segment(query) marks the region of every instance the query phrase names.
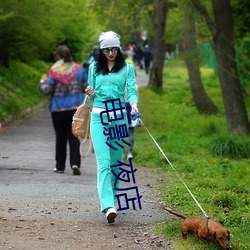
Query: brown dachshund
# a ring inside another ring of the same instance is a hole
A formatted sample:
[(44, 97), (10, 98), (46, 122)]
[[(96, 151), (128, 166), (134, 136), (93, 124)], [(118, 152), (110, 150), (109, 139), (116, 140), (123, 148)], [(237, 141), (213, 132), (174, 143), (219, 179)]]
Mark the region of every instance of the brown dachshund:
[(210, 241), (215, 241), (219, 243), (224, 249), (231, 249), (229, 242), (230, 238), (230, 233), (227, 229), (222, 227), (220, 223), (209, 218), (187, 218), (187, 217), (183, 215), (173, 211), (165, 207), (162, 208), (164, 209), (170, 213), (183, 219), (183, 222), (181, 228), (182, 233), (182, 237), (187, 240), (187, 235), (190, 234), (196, 235), (201, 241), (207, 240)]

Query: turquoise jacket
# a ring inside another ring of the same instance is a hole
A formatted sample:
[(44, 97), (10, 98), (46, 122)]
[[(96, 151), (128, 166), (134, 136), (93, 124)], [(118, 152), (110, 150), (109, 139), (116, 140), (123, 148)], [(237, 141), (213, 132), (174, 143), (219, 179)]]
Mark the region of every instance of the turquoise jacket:
[[(109, 74), (105, 75), (95, 73), (95, 61), (89, 66), (88, 77), (88, 84), (95, 89), (95, 97), (90, 99), (94, 100), (93, 101), (93, 107), (104, 108), (105, 110), (105, 104), (102, 102), (105, 101), (120, 98), (121, 103), (122, 107), (125, 107), (124, 93), (126, 90), (128, 100), (131, 105), (138, 102), (135, 80), (135, 73), (134, 66), (127, 62), (126, 65), (117, 72), (110, 72)], [(107, 106), (110, 108), (112, 107)]]

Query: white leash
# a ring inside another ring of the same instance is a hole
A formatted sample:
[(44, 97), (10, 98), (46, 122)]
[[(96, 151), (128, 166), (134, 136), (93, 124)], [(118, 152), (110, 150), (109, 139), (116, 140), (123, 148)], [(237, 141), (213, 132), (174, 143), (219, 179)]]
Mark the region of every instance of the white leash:
[(205, 217), (209, 218), (208, 217), (206, 213), (201, 206), (192, 193), (188, 187), (182, 179), (175, 168), (167, 157), (154, 138), (145, 125), (140, 118), (139, 118), (141, 122), (152, 139), (158, 148), (169, 164), (176, 173), (179, 178), (187, 190), (198, 206), (205, 216)]

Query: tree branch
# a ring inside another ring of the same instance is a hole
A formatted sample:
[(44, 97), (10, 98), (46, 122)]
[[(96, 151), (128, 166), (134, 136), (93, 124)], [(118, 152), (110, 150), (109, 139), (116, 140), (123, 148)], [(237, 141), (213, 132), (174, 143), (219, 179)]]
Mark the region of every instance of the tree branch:
[(209, 29), (211, 32), (213, 36), (214, 38), (216, 34), (216, 29), (215, 25), (206, 8), (203, 3), (199, 0), (190, 0), (194, 6), (201, 14), (205, 19)]

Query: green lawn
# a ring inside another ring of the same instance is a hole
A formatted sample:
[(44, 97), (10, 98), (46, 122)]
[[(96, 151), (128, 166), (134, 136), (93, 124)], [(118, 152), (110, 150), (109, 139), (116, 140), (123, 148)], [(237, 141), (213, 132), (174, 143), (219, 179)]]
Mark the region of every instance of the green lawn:
[[(143, 122), (155, 139), (173, 166), (171, 167), (144, 128), (136, 128), (135, 135), (134, 165), (158, 168), (164, 181), (156, 187), (160, 191), (163, 202), (174, 210), (180, 211), (191, 217), (203, 217), (202, 212), (184, 186), (181, 179), (185, 182), (202, 207), (211, 218), (218, 221), (231, 231), (231, 241), (232, 249), (250, 249), (250, 227), (249, 200), (250, 144), (250, 137), (231, 135), (227, 132), (226, 120), (223, 111), (222, 98), (218, 80), (212, 69), (204, 67), (201, 70), (203, 81), (205, 88), (213, 102), (218, 106), (220, 113), (216, 115), (203, 115), (198, 113), (193, 101), (189, 86), (187, 72), (185, 66), (181, 60), (173, 60), (168, 63), (164, 70), (164, 94), (159, 94), (143, 87), (139, 91), (140, 100), (139, 108)], [(175, 249), (201, 249), (199, 241), (193, 237), (188, 243), (178, 238), (180, 231), (181, 219), (175, 221), (160, 224), (155, 228), (156, 233), (162, 233), (168, 239), (175, 239)], [(218, 249), (214, 244), (205, 244), (203, 249)], [(250, 108), (250, 102), (248, 97), (247, 107)]]

